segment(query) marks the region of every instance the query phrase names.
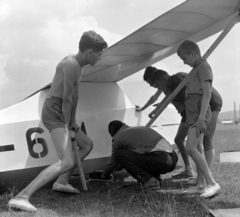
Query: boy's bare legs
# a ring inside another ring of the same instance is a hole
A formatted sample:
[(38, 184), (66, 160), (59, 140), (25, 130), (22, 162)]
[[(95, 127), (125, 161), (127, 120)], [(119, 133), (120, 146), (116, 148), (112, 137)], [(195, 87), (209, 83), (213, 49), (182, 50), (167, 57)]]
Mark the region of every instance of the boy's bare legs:
[(210, 170), (211, 170), (215, 154), (215, 151), (212, 145), (212, 142), (213, 136), (215, 132), (218, 118), (219, 112), (218, 110), (212, 112), (212, 118), (210, 123), (207, 129), (207, 130), (210, 134), (208, 135), (210, 136), (204, 137), (203, 144), (204, 142), (204, 152), (206, 160), (208, 164)]
[[(197, 174), (197, 178), (192, 179), (192, 181), (191, 182), (195, 184), (196, 182), (197, 186), (195, 186), (186, 190), (186, 191), (183, 192), (186, 193), (191, 193), (189, 194), (196, 193), (203, 193), (204, 191), (205, 186), (206, 188), (206, 184), (205, 179), (198, 166), (196, 165)], [(202, 156), (204, 157), (203, 153), (202, 136), (203, 136), (202, 134), (200, 139), (199, 137), (199, 144), (197, 145), (197, 149)]]
[(189, 155), (187, 154), (184, 142), (188, 132), (188, 128), (185, 123), (183, 123), (181, 122), (179, 126), (177, 134), (175, 138), (175, 142), (178, 147), (182, 157), (185, 167), (184, 171), (178, 172), (180, 173), (173, 174), (173, 177), (180, 176), (184, 176), (193, 177), (194, 175), (193, 168), (192, 168)]
[(197, 137), (197, 128), (195, 127), (191, 128), (191, 126), (188, 131), (188, 135), (186, 147), (187, 151), (192, 158), (203, 175), (205, 177), (207, 186), (208, 185), (211, 185), (216, 183), (212, 176), (207, 164), (207, 163), (203, 155), (199, 152), (198, 147), (199, 142), (200, 142), (203, 135), (199, 135), (201, 136)]
[[(91, 139), (80, 130), (75, 134), (75, 136), (79, 149), (79, 155), (81, 159), (81, 161), (90, 153), (93, 147), (93, 143)], [(68, 184), (69, 178), (72, 172), (72, 170), (69, 170), (69, 171), (65, 173), (60, 176), (59, 177), (55, 183), (58, 183), (64, 185)]]
[[(197, 168), (197, 172), (198, 176), (197, 174), (198, 180), (197, 178), (198, 184), (196, 185), (200, 188), (204, 187), (206, 186), (206, 182), (204, 177), (199, 168), (198, 166)], [(202, 137), (198, 146), (198, 150), (201, 154), (204, 158), (204, 154), (202, 140), (203, 140)], [(203, 135), (200, 136), (203, 137)]]
[[(53, 179), (59, 175), (67, 171), (72, 169), (74, 166), (73, 156), (71, 143), (68, 130), (65, 128), (58, 128), (51, 131), (51, 135), (53, 143), (55, 146), (59, 159), (60, 160), (42, 171), (33, 181), (14, 198), (10, 200), (8, 205), (11, 207), (19, 208), (28, 211), (36, 211), (32, 205), (28, 202), (28, 200), (34, 192)], [(33, 209), (28, 209), (29, 207)]]
[(200, 196), (205, 198), (208, 197), (209, 197), (215, 194), (220, 190), (220, 186), (216, 183), (212, 176), (211, 172), (204, 157), (199, 151), (197, 148), (198, 145), (201, 140), (203, 135), (197, 137), (197, 128), (196, 127), (192, 128), (189, 128), (188, 135), (187, 144), (186, 149), (187, 147), (187, 151), (194, 161), (202, 174), (204, 177), (205, 178), (207, 187), (206, 186), (205, 192)]

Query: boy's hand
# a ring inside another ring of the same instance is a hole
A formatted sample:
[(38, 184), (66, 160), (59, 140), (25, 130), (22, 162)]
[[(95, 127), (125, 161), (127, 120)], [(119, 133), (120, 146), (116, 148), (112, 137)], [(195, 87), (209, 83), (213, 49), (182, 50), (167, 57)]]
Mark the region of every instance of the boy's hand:
[(74, 122), (75, 123), (71, 123), (69, 127), (71, 131), (74, 131), (76, 133), (79, 131), (80, 127), (79, 125)]
[(152, 112), (148, 114), (148, 115), (150, 119), (155, 115), (156, 111), (154, 109)]
[(70, 138), (74, 138), (75, 136), (75, 132), (71, 130), (69, 130), (69, 134)]
[(192, 127), (196, 127), (197, 129), (197, 135), (198, 137), (201, 133), (205, 133), (206, 129), (205, 123), (204, 120), (200, 119), (198, 119), (193, 125)]
[(137, 105), (135, 105), (135, 109), (137, 112), (142, 111), (142, 107), (141, 107)]

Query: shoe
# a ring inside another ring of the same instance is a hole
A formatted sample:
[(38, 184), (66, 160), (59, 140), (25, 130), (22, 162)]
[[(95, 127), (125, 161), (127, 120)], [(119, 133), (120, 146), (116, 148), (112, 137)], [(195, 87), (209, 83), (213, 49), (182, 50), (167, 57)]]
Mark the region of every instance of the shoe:
[(142, 187), (145, 191), (145, 189), (152, 190), (160, 190), (161, 188), (160, 189), (160, 184), (158, 180), (156, 178), (152, 177), (152, 178), (147, 181), (147, 182), (142, 185)]
[(198, 177), (192, 177), (188, 179), (188, 184), (198, 184)]
[(108, 182), (113, 181), (114, 178), (113, 175), (110, 174), (107, 176), (102, 177), (102, 171), (97, 171), (93, 173), (90, 173), (89, 176), (89, 180), (87, 181), (101, 181)]
[(131, 176), (129, 176), (123, 179), (123, 181), (127, 183), (130, 182), (140, 182)]
[(80, 194), (80, 191), (74, 188), (72, 185), (68, 184), (65, 185), (58, 183), (55, 182), (52, 188), (53, 191), (63, 192), (67, 193)]
[(7, 205), (10, 209), (13, 208), (18, 209), (29, 212), (35, 212), (37, 211), (37, 207), (36, 209), (33, 205), (32, 206), (26, 197), (16, 196), (16, 197), (11, 199), (8, 203)]
[(218, 193), (221, 189), (220, 185), (217, 183), (216, 183), (213, 185), (207, 186), (204, 191), (204, 193), (199, 196), (202, 198), (208, 198), (213, 196)]
[(205, 187), (207, 186), (194, 186), (196, 187), (189, 188), (182, 192), (182, 193), (187, 194), (200, 194), (204, 193)]
[(190, 178), (195, 176), (194, 172), (192, 171), (180, 171), (180, 172), (173, 174), (172, 175), (173, 178), (178, 178), (179, 177), (186, 178)]

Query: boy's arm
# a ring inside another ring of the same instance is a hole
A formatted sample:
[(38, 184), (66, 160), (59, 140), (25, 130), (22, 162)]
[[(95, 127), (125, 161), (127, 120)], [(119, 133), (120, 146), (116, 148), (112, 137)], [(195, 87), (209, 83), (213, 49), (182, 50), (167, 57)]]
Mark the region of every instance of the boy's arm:
[(74, 84), (76, 76), (76, 70), (77, 72), (76, 66), (72, 65), (68, 63), (67, 65), (66, 63), (63, 69), (63, 103), (62, 107), (64, 119), (68, 129), (69, 129), (70, 119), (73, 106), (73, 100), (74, 88)]
[(70, 122), (70, 128), (75, 128), (76, 131), (78, 131), (79, 127), (76, 123), (76, 113), (78, 101), (79, 95), (79, 90), (78, 92), (79, 85), (79, 81), (76, 85), (76, 86), (73, 96), (73, 104), (71, 113)]
[(112, 145), (112, 153), (110, 159), (107, 164), (103, 172), (104, 176), (108, 176), (115, 170), (118, 165), (118, 161), (116, 159), (116, 152), (120, 147), (121, 149), (121, 143), (116, 141), (114, 141)]
[(205, 81), (203, 82), (202, 83), (203, 96), (202, 98), (200, 114), (197, 121), (193, 126), (196, 126), (198, 130), (197, 129), (198, 136), (200, 133), (204, 133), (206, 130), (205, 122), (204, 121), (205, 117), (209, 104), (211, 96), (211, 85), (210, 81)]
[(138, 106), (136, 106), (136, 111), (143, 111), (144, 110), (152, 104), (158, 99), (162, 92), (163, 91), (158, 89), (156, 93), (152, 96), (150, 98), (147, 102), (142, 108)]
[(169, 95), (166, 95), (163, 99), (151, 113), (150, 112), (148, 116), (150, 117), (148, 118), (152, 118), (159, 109), (167, 99)]

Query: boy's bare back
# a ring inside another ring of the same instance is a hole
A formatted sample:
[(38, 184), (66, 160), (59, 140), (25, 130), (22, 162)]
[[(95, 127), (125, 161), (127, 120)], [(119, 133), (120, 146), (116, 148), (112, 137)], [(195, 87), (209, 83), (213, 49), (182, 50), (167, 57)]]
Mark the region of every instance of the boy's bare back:
[[(81, 79), (82, 73), (82, 69), (75, 57), (75, 55), (69, 55), (65, 57), (59, 62), (59, 63), (56, 68), (56, 70), (51, 86), (49, 93), (49, 96), (52, 96), (57, 97), (63, 99), (63, 94), (64, 88), (71, 88), (73, 93), (75, 92), (76, 85), (79, 80)], [(67, 85), (64, 84), (69, 84)]]

